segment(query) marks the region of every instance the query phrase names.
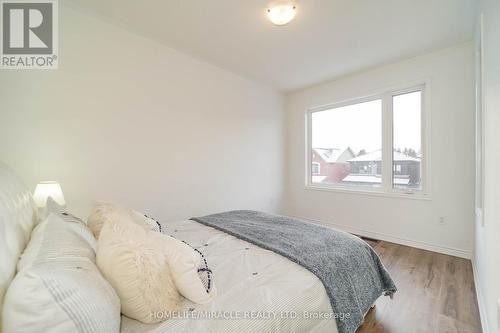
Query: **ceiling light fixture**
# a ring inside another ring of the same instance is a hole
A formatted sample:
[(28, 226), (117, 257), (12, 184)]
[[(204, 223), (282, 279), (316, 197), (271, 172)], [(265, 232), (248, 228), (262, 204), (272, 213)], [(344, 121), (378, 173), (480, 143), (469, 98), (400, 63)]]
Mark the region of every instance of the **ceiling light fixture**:
[(296, 6), (290, 1), (277, 1), (270, 4), (266, 10), (268, 17), (272, 23), (279, 26), (284, 25), (288, 23), (295, 17), (296, 11)]

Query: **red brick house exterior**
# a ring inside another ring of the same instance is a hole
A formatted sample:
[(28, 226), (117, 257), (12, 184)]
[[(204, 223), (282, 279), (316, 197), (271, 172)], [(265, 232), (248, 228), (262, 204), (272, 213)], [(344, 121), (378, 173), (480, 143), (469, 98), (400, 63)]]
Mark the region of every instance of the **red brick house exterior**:
[(312, 167), (311, 165), (312, 176), (325, 177), (321, 181), (332, 183), (336, 183), (342, 181), (350, 172), (350, 165), (348, 160), (356, 157), (350, 148), (344, 150), (332, 148), (312, 148)]

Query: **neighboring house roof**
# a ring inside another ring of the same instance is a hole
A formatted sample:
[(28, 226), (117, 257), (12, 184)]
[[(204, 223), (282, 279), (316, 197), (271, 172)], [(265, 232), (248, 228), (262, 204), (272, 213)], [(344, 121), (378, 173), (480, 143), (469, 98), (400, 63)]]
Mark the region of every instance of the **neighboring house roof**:
[(355, 156), (351, 149), (349, 148), (343, 150), (338, 148), (313, 148), (313, 149), (325, 162), (330, 163), (341, 162), (345, 162)]
[[(363, 155), (358, 156), (354, 158), (348, 160), (348, 162), (364, 162), (381, 161), (381, 157), (382, 153), (381, 150), (377, 150)], [(400, 152), (394, 151), (393, 156), (393, 160), (396, 161), (413, 161), (420, 162), (420, 159), (415, 157), (410, 156)]]

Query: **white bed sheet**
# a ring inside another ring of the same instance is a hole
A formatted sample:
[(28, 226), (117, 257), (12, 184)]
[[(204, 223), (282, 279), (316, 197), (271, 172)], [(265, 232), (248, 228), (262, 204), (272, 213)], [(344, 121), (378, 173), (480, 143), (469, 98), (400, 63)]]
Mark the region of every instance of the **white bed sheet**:
[(301, 266), (279, 255), (197, 222), (187, 220), (161, 224), (167, 233), (187, 242), (203, 252), (214, 275), (217, 296), (213, 302), (207, 305), (197, 305), (186, 300), (183, 305), (184, 310), (179, 313), (179, 318), (171, 318), (160, 324), (146, 325), (122, 315), (121, 333), (154, 332), (218, 332), (324, 332), (337, 333), (337, 328), (328, 297), (320, 280), (313, 274)]

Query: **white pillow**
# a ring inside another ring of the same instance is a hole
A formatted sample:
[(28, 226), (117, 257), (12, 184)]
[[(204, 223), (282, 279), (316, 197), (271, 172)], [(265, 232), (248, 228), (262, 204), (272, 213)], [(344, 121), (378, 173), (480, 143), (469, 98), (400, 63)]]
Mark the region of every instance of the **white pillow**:
[(49, 196), (47, 199), (45, 211), (46, 215), (48, 215), (52, 213), (58, 216), (63, 220), (67, 222), (77, 223), (85, 225), (87, 224), (79, 218), (74, 215), (71, 214), (66, 208), (66, 207), (60, 205), (53, 199)]
[(68, 212), (65, 206), (61, 205), (54, 200), (50, 195), (46, 200), (46, 204), (45, 209), (47, 217), (50, 213), (54, 213), (56, 215), (61, 215)]
[(33, 231), (31, 240), (18, 264), (18, 272), (7, 292), (3, 309), (3, 332), (35, 333), (42, 332), (120, 332), (120, 305), (118, 297), (110, 285), (102, 276), (94, 263), (95, 257), (93, 248), (95, 241), (90, 231), (83, 225), (64, 221), (52, 213)]
[(216, 292), (212, 272), (209, 268), (207, 262), (202, 253), (193, 248), (188, 244), (173, 237), (159, 233), (155, 233), (151, 236), (156, 238), (158, 242), (162, 244), (163, 251), (167, 253), (169, 263), (171, 268), (171, 272), (179, 292), (185, 297), (194, 303), (203, 304), (209, 303), (216, 296)]
[(83, 223), (74, 223), (63, 220), (63, 217), (51, 213), (45, 220), (36, 226), (32, 233), (29, 244), (22, 254), (17, 264), (17, 270), (20, 271), (31, 266), (35, 263), (46, 262), (68, 258), (82, 258), (90, 261), (95, 264), (95, 255), (96, 241), (89, 229)]
[(178, 310), (180, 302), (182, 298), (178, 292), (171, 274), (164, 246), (154, 237), (149, 236), (161, 234), (153, 232), (134, 222), (134, 218), (130, 211), (117, 209), (109, 215), (107, 220), (101, 230), (97, 246), (97, 264), (103, 274), (113, 287), (120, 298), (122, 313), (127, 316), (145, 323), (156, 323), (165, 319), (166, 315), (156, 315), (160, 313), (164, 314)]

